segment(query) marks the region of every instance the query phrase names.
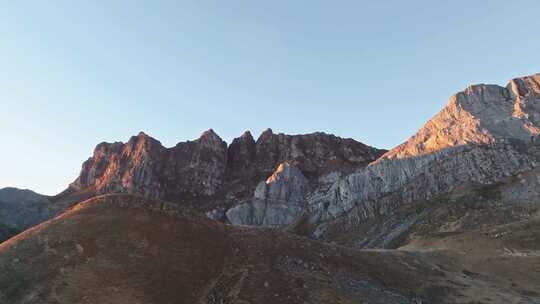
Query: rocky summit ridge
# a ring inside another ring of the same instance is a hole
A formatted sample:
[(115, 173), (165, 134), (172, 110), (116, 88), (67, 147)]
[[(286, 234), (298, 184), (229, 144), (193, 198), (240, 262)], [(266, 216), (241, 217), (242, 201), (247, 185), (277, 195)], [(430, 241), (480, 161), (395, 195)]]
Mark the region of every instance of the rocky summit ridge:
[[(178, 143), (175, 147), (166, 148), (158, 141), (142, 132), (130, 138), (127, 143), (101, 143), (96, 146), (93, 156), (84, 162), (79, 176), (69, 187), (64, 194), (68, 195), (81, 194), (88, 196), (107, 193), (136, 193), (154, 199), (162, 199), (184, 203), (192, 203), (198, 208), (210, 201), (214, 208), (210, 211), (214, 218), (225, 220), (225, 210), (243, 200), (250, 198), (258, 183), (268, 178), (276, 169), (285, 168), (286, 173), (292, 170), (305, 179), (302, 194), (308, 190), (308, 180), (315, 182), (318, 177), (331, 172), (347, 173), (362, 167), (375, 160), (386, 151), (367, 146), (352, 139), (345, 139), (320, 132), (302, 135), (274, 134), (271, 129), (266, 129), (256, 141), (248, 130), (228, 145), (211, 129), (206, 131), (196, 140)], [(294, 200), (303, 200), (303, 197), (296, 196)], [(270, 187), (270, 194), (274, 188)]]
[(401, 158), (426, 154), (446, 148), (470, 144), (490, 144), (501, 141), (514, 139), (529, 141), (531, 137), (540, 134), (540, 73), (535, 75), (512, 79), (505, 87), (484, 84), (468, 86), (465, 90), (450, 97), (448, 105), (427, 123), (410, 139), (386, 153), (383, 158)]
[[(79, 177), (61, 194), (49, 197), (13, 188), (0, 189), (0, 239), (12, 237), (0, 245), (0, 303), (76, 303), (87, 300), (118, 303), (143, 301), (153, 303), (181, 301), (211, 303), (540, 303), (540, 125), (540, 74), (513, 79), (507, 86), (476, 84), (450, 97), (448, 104), (409, 139), (389, 152), (324, 133), (288, 135), (266, 129), (256, 140), (248, 130), (228, 145), (211, 128), (196, 139), (168, 147), (142, 132), (125, 142), (100, 143), (82, 167)], [(252, 230), (245, 225), (273, 228)], [(357, 250), (367, 248), (382, 248), (390, 250)]]
[(142, 132), (130, 138), (128, 142), (102, 143), (98, 144), (94, 151), (93, 157), (89, 158), (83, 165), (79, 177), (69, 186), (68, 191), (73, 192), (82, 191), (93, 192), (97, 194), (118, 192), (139, 193), (150, 198), (163, 198), (178, 194), (195, 195), (211, 195), (215, 193), (220, 185), (225, 173), (227, 146), (212, 130), (207, 130), (196, 140), (179, 143), (171, 148), (166, 148), (158, 141)]
[[(509, 176), (513, 176), (537, 168), (539, 159), (537, 138), (540, 128), (540, 73), (536, 75), (513, 79), (506, 87), (491, 85), (473, 85), (451, 97), (447, 106), (430, 120), (409, 140), (385, 153), (381, 158), (362, 169), (335, 181), (330, 187), (320, 188), (313, 192), (307, 200), (310, 217), (308, 221), (316, 226), (314, 236), (323, 237), (329, 228), (338, 226), (345, 230), (370, 219), (390, 214), (402, 205), (429, 199), (448, 192), (464, 184), (494, 184)], [(536, 191), (530, 191), (533, 197)]]
[(92, 156), (84, 162), (78, 178), (60, 195), (42, 200), (49, 206), (42, 214), (34, 208), (28, 222), (18, 228), (24, 228), (50, 217), (71, 204), (94, 195), (110, 193), (135, 193), (149, 198), (167, 200), (195, 208), (213, 219), (241, 225), (258, 225), (278, 227), (304, 223), (304, 232), (313, 237), (324, 239), (333, 229), (349, 230), (366, 221), (390, 214), (403, 205), (432, 198), (466, 184), (493, 184), (504, 178), (535, 169), (540, 159), (537, 154), (540, 129), (540, 74), (512, 79), (505, 87), (484, 84), (473, 85), (450, 97), (448, 104), (407, 141), (388, 151), (374, 148), (353, 140), (319, 132), (301, 135), (276, 134), (270, 129), (264, 130), (256, 140), (248, 130), (228, 144), (211, 129), (204, 131), (198, 139), (179, 143), (173, 147), (166, 148), (157, 140), (142, 132), (125, 142), (101, 143), (97, 145)]

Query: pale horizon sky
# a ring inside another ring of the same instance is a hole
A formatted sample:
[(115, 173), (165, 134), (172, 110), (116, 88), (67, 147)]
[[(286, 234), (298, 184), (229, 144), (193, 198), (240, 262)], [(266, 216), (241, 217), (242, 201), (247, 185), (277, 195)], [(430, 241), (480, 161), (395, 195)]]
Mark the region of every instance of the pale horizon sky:
[(536, 1), (369, 1), (88, 1), (3, 1), (0, 6), (0, 124), (2, 139), (0, 154), (0, 188), (12, 186), (50, 195), (57, 194), (76, 178), (84, 160), (90, 157), (96, 144), (103, 141), (126, 141), (141, 130), (170, 147), (181, 141), (196, 139), (204, 131), (212, 127), (227, 143), (249, 129), (256, 138), (268, 126), (276, 132), (295, 134), (320, 131), (351, 138), (379, 148), (391, 148), (406, 140), (445, 105), (451, 95), (471, 84), (486, 83), (505, 85), (512, 78), (540, 72), (540, 61), (535, 58), (540, 50), (538, 35), (540, 2)]

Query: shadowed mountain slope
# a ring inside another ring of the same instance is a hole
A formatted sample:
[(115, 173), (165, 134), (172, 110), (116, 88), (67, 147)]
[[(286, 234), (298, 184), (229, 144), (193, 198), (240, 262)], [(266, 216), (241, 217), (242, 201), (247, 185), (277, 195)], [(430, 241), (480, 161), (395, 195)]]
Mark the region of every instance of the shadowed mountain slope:
[(8, 187), (0, 190), (0, 243), (19, 232), (27, 228), (37, 224), (50, 218), (67, 206), (61, 204), (53, 205), (49, 197), (36, 193), (32, 191)]
[[(178, 210), (175, 205), (131, 195), (109, 195), (95, 198), (79, 204), (57, 217), (32, 228), (0, 245), (0, 303), (148, 303), (437, 303), (517, 303), (535, 294), (521, 283), (529, 274), (522, 273), (514, 287), (476, 273), (474, 268), (464, 269), (451, 262), (457, 259), (454, 253), (443, 251), (425, 253), (410, 251), (359, 251), (308, 240), (292, 235), (276, 231), (228, 226)], [(518, 262), (516, 270), (522, 271)], [(495, 256), (492, 263), (499, 262)]]

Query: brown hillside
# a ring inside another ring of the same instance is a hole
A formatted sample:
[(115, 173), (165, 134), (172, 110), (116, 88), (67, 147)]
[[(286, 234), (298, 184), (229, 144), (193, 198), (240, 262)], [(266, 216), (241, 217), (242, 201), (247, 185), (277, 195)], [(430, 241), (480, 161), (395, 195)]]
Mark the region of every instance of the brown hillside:
[[(12, 304), (21, 303), (181, 303), (467, 303), (474, 301), (489, 303), (518, 303), (522, 297), (519, 291), (491, 284), (483, 276), (466, 275), (459, 266), (453, 266), (451, 254), (444, 252), (425, 254), (411, 251), (389, 250), (360, 251), (313, 241), (276, 231), (228, 226), (192, 215), (187, 216), (167, 203), (149, 200), (133, 195), (109, 195), (92, 199), (79, 204), (58, 217), (32, 228), (0, 245), (0, 303)], [(442, 261), (447, 267), (437, 266)], [(535, 291), (526, 291), (531, 296)]]

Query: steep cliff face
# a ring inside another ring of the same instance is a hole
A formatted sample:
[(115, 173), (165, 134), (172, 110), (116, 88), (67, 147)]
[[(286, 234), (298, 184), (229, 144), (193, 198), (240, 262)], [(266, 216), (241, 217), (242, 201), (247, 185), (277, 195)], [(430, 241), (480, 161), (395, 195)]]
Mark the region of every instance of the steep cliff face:
[(449, 104), (409, 140), (388, 152), (375, 162), (356, 172), (338, 180), (329, 187), (317, 189), (309, 198), (310, 222), (318, 226), (313, 234), (322, 238), (329, 225), (338, 225), (346, 230), (371, 218), (390, 213), (400, 205), (428, 199), (436, 195), (447, 192), (464, 183), (490, 184), (495, 183), (506, 177), (530, 170), (538, 166), (540, 155), (535, 138), (540, 132), (538, 120), (540, 99), (539, 81), (540, 75), (513, 79), (506, 88), (492, 85), (480, 85), (472, 86), (450, 98)]
[[(239, 224), (278, 226), (293, 223), (300, 214), (306, 214), (315, 236), (322, 237), (327, 226), (337, 222), (345, 229), (371, 218), (390, 213), (399, 205), (427, 199), (449, 191), (465, 183), (491, 184), (510, 176), (536, 168), (540, 160), (537, 137), (540, 133), (540, 75), (513, 79), (506, 87), (491, 85), (473, 85), (451, 97), (447, 106), (407, 141), (388, 152), (370, 147), (356, 141), (322, 133), (298, 135), (274, 134), (270, 128), (264, 131), (256, 141), (248, 130), (228, 146), (212, 129), (203, 133), (199, 139), (180, 143), (171, 148), (164, 148), (160, 142), (142, 133), (125, 143), (102, 143), (96, 147), (93, 157), (84, 163), (79, 176), (66, 193), (86, 193), (91, 195), (117, 192), (138, 193), (147, 197), (182, 202), (211, 202), (204, 207), (210, 217)], [(299, 195), (280, 198), (273, 192), (276, 188)]]
[[(475, 85), (451, 97), (448, 105), (407, 141), (378, 158), (383, 151), (323, 133), (287, 135), (266, 130), (256, 141), (248, 131), (228, 146), (210, 129), (198, 139), (167, 148), (142, 132), (125, 143), (100, 143), (68, 190), (55, 197), (46, 197), (28, 190), (0, 189), (0, 294), (0, 303), (77, 303), (85, 299), (100, 302), (130, 302), (161, 303), (185, 299), (190, 303), (291, 303), (513, 303), (540, 303), (540, 176), (540, 75), (514, 79), (505, 88), (492, 85)], [(208, 211), (208, 217), (236, 224), (281, 228), (328, 242), (317, 242), (273, 229), (249, 229), (219, 223), (200, 217), (200, 211)], [(2, 239), (60, 213), (65, 212), (2, 243)], [(75, 205), (81, 198), (111, 192), (138, 193), (101, 195)], [(336, 244), (359, 248), (385, 248), (390, 250), (352, 250)], [(209, 202), (202, 208), (185, 208)]]
[(276, 170), (266, 181), (261, 181), (257, 186), (254, 192), (253, 198), (249, 199), (230, 209), (226, 213), (227, 219), (233, 224), (268, 226), (274, 227), (287, 225), (292, 223), (304, 209), (304, 196), (308, 189), (308, 181), (299, 169), (287, 163), (281, 163)]
[(345, 139), (321, 132), (301, 135), (274, 134), (271, 129), (266, 129), (255, 142), (248, 132), (230, 145), (231, 164), (230, 162), (231, 171), (242, 176), (249, 174), (254, 170), (256, 174), (266, 177), (270, 175), (280, 163), (287, 162), (299, 168), (306, 176), (315, 177), (336, 170), (350, 170), (364, 166), (377, 158), (382, 154), (383, 150), (373, 148), (351, 139)]
[[(227, 208), (253, 198), (253, 192), (257, 185), (264, 183), (267, 178), (273, 174), (280, 164), (285, 163), (296, 168), (304, 176), (309, 180), (311, 189), (316, 183), (318, 178), (332, 172), (349, 173), (364, 166), (380, 157), (386, 151), (368, 146), (352, 139), (345, 139), (321, 132), (301, 135), (276, 134), (270, 129), (266, 129), (256, 141), (248, 131), (238, 138), (234, 139), (228, 149), (227, 176), (223, 187), (227, 193), (226, 205), (208, 215), (216, 219), (225, 220), (225, 212)], [(249, 219), (251, 212), (246, 207), (254, 204), (244, 205), (232, 211), (236, 222), (239, 218), (245, 219), (237, 223), (260, 222), (260, 219), (253, 218)], [(276, 217), (290, 218), (290, 214), (297, 214), (298, 203), (290, 201), (290, 210), (283, 206), (283, 213)], [(260, 200), (256, 200), (256, 205), (262, 208), (267, 204), (262, 204)], [(249, 212), (241, 215), (237, 212)]]
[(102, 143), (97, 146), (92, 157), (84, 163), (79, 178), (69, 186), (76, 191), (94, 191), (99, 194), (121, 192), (138, 193), (151, 198), (170, 198), (183, 195), (194, 196), (213, 195), (221, 185), (225, 172), (227, 149), (226, 143), (211, 130), (204, 132), (198, 140), (180, 143), (171, 148), (164, 148), (160, 142), (141, 132), (138, 136), (134, 136), (125, 144), (117, 142), (112, 144)]
[(349, 172), (355, 168), (359, 168), (374, 160), (385, 152), (365, 145), (350, 139), (345, 139), (322, 133), (299, 135), (273, 134), (269, 128), (255, 141), (249, 131), (234, 140), (229, 147), (213, 130), (206, 131), (198, 140), (182, 142), (171, 148), (164, 148), (160, 142), (143, 133), (131, 138), (127, 143), (102, 143), (97, 146), (92, 157), (84, 163), (79, 177), (70, 186), (69, 193), (86, 192), (98, 194), (122, 192), (142, 194), (147, 197), (179, 201), (194, 198), (210, 198), (228, 206), (251, 196), (258, 182), (267, 178), (279, 164), (286, 162), (294, 166), (308, 177), (317, 177), (326, 172), (337, 170)]
[(301, 135), (274, 134), (271, 129), (266, 129), (255, 142), (249, 131), (244, 133), (241, 137), (234, 139), (229, 147), (227, 170), (228, 174), (228, 181), (232, 189), (236, 183), (240, 189), (247, 190), (251, 193), (254, 187), (259, 181), (264, 180), (272, 174), (280, 164), (286, 162), (298, 168), (308, 179), (312, 180), (320, 176), (333, 171), (349, 172), (366, 165), (381, 156), (386, 150), (377, 149), (351, 139), (345, 139), (321, 132)]
[(446, 148), (471, 144), (475, 145), (490, 144), (507, 139), (517, 139), (525, 141), (530, 141), (531, 137), (540, 134), (540, 74), (514, 79), (505, 87), (494, 85), (473, 85), (451, 97), (447, 106), (427, 123), (410, 139), (386, 153), (383, 158), (393, 159), (422, 155), (441, 150)]

